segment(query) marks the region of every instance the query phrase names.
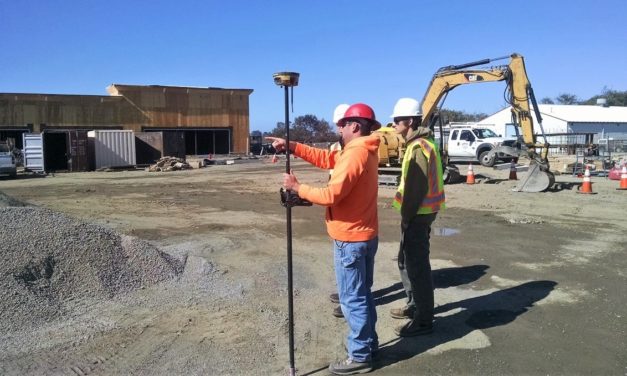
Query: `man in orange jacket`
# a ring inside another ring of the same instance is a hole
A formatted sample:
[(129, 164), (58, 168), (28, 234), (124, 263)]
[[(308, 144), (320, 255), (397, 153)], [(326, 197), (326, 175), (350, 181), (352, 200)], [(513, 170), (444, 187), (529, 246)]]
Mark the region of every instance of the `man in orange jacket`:
[[(337, 124), (342, 150), (332, 151), (310, 147), (296, 142), (290, 142), (289, 148), (297, 156), (318, 167), (334, 171), (326, 187), (318, 188), (299, 183), (294, 174), (284, 174), (284, 187), (310, 202), (327, 207), (326, 214), (327, 231), (334, 243), (335, 272), (341, 308), (349, 327), (347, 342), (348, 359), (329, 365), (330, 372), (341, 375), (368, 372), (372, 370), (372, 353), (378, 350), (378, 339), (375, 328), (377, 317), (371, 289), (373, 282), (374, 260), (378, 245), (377, 195), (378, 191), (378, 138), (370, 135), (371, 131), (380, 127), (373, 110), (367, 105), (359, 103), (350, 106)], [(284, 139), (268, 137), (276, 151), (283, 151), (287, 145)]]

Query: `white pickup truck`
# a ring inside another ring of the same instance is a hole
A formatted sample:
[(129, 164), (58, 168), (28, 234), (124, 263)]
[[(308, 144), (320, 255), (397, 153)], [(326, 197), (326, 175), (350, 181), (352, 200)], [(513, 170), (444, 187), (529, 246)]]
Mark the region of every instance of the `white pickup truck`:
[[(497, 160), (501, 160), (508, 163), (512, 157), (504, 154), (497, 154), (497, 158), (488, 158), (490, 150), (498, 146), (513, 146), (516, 140), (512, 138), (504, 138), (489, 129), (474, 125), (469, 125), (465, 126), (453, 126), (448, 129), (443, 129), (444, 141), (444, 148), (448, 156), (450, 162), (461, 161), (479, 161), (483, 166), (493, 167)], [(436, 132), (436, 139), (440, 135)]]
[[(448, 159), (443, 161), (446, 167), (443, 172), (445, 183), (456, 181), (461, 177), (459, 170), (453, 163), (459, 161), (479, 161), (483, 166), (493, 167), (497, 160), (509, 163), (513, 157), (500, 152), (493, 156), (489, 156), (491, 150), (498, 146), (508, 146), (513, 147), (516, 142), (516, 137), (503, 138), (490, 129), (473, 124), (466, 125), (450, 125), (442, 128), (444, 157)], [(384, 127), (374, 133), (382, 140), (379, 146), (379, 184), (392, 185), (398, 185), (400, 176), (402, 156), (404, 152), (404, 144), (399, 136), (395, 134), (392, 128)], [(440, 146), (440, 130), (437, 126), (434, 133), (436, 144)]]
[(8, 175), (11, 177), (16, 177), (17, 173), (15, 159), (7, 143), (3, 142), (0, 142), (0, 175)]

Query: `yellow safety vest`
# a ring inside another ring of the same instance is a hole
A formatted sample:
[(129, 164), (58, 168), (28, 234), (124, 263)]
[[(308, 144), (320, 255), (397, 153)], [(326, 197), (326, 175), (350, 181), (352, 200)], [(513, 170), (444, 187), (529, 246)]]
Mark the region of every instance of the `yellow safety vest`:
[(405, 178), (415, 149), (420, 148), (427, 159), (428, 165), (428, 191), (419, 208), (417, 214), (428, 214), (437, 212), (445, 207), (445, 198), (441, 158), (436, 145), (432, 139), (416, 138), (408, 147), (403, 158), (402, 165), (402, 173), (399, 186), (392, 205), (395, 208), (400, 211), (402, 205), (404, 192)]

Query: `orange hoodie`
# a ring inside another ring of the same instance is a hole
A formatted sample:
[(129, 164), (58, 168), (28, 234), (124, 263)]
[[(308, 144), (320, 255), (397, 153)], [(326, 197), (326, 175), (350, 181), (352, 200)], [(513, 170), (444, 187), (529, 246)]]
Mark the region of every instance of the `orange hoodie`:
[(311, 147), (301, 144), (297, 144), (294, 154), (318, 167), (326, 169), (335, 169), (326, 187), (322, 188), (317, 188), (304, 184), (300, 184), (299, 196), (313, 203), (327, 207), (326, 220), (328, 234), (335, 240), (348, 241), (366, 241), (378, 236), (377, 198), (378, 192), (378, 152), (379, 138), (375, 136), (363, 136), (350, 141), (341, 151), (330, 151)]

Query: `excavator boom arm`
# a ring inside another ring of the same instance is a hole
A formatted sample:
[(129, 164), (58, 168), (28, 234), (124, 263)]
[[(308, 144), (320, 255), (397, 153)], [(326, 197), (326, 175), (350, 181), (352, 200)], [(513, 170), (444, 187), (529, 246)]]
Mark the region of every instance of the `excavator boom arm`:
[[(525, 153), (532, 163), (529, 172), (517, 189), (518, 191), (536, 192), (545, 190), (553, 184), (554, 178), (549, 170), (548, 155), (549, 145), (542, 129), (541, 118), (532, 88), (527, 75), (523, 57), (515, 53), (510, 56), (510, 64), (483, 69), (466, 69), (478, 65), (486, 64), (499, 59), (486, 59), (466, 64), (440, 68), (432, 78), (421, 104), (422, 114), (422, 126), (432, 128), (435, 124), (436, 118), (435, 114), (439, 104), (448, 92), (461, 85), (487, 82), (506, 81), (507, 85), (507, 101), (512, 107), (512, 122), (521, 128), (522, 138)], [(510, 155), (520, 155), (520, 150), (509, 147), (502, 146), (493, 149), (487, 158), (495, 158), (498, 152), (503, 152)], [(544, 142), (537, 143), (535, 134), (530, 101), (533, 105)], [(536, 152), (536, 148), (541, 150), (540, 156)]]
[(463, 69), (470, 66), (488, 63), (495, 60), (486, 59), (471, 63), (440, 68), (433, 77), (424, 96), (421, 106), (423, 115), (422, 126), (431, 127), (434, 121), (434, 114), (440, 101), (448, 92), (461, 85), (489, 82), (507, 81), (507, 100), (512, 107), (512, 122), (520, 127), (524, 144), (530, 149), (541, 148), (542, 152), (539, 158), (545, 164), (548, 152), (548, 143), (537, 144), (534, 132), (534, 126), (531, 111), (530, 101), (534, 104), (538, 121), (542, 122), (539, 114), (533, 93), (526, 71), (523, 57), (518, 54), (511, 54), (509, 64), (483, 69)]
[[(494, 148), (482, 158), (496, 158), (497, 153), (503, 153), (515, 158), (523, 154), (527, 156), (531, 162), (529, 172), (517, 189), (518, 191), (537, 192), (548, 189), (554, 182), (554, 176), (549, 172), (548, 155), (548, 144), (542, 128), (541, 119), (532, 89), (526, 73), (523, 57), (518, 54), (511, 54), (509, 64), (496, 66), (485, 69), (472, 67), (488, 64), (494, 61), (508, 58), (485, 59), (465, 64), (442, 67), (434, 74), (421, 103), (422, 116), (421, 125), (432, 129), (438, 117), (436, 113), (448, 92), (461, 85), (489, 82), (505, 81), (507, 85), (506, 101), (512, 106), (512, 122), (522, 129), (522, 145), (515, 147), (501, 145)], [(394, 133), (383, 129), (375, 132), (381, 140), (379, 148), (379, 160), (380, 166), (389, 166), (400, 163), (404, 148), (404, 140)], [(542, 144), (536, 142), (530, 100), (533, 105), (544, 141)], [(448, 164), (447, 159), (441, 158), (446, 164), (447, 177), (453, 174), (459, 175), (457, 168)], [(535, 152), (538, 147), (542, 150), (540, 156)]]
[(505, 80), (508, 73), (507, 67), (496, 67), (489, 70), (442, 70), (434, 75), (422, 100), (421, 106), (423, 117), (422, 125), (427, 127), (431, 125), (431, 119), (437, 106), (440, 102), (445, 94), (457, 87), (466, 84), (501, 81)]
[[(527, 147), (534, 148), (542, 148), (542, 160), (546, 161), (549, 146), (544, 138), (544, 144), (538, 144), (534, 132), (533, 118), (531, 116), (531, 110), (530, 103), (533, 104), (537, 121), (542, 128), (542, 120), (531, 85), (527, 76), (523, 58), (519, 55), (513, 55), (509, 65), (511, 74), (511, 81), (508, 85), (508, 89), (510, 93), (510, 97), (509, 101), (512, 107), (512, 115), (514, 123), (519, 125), (522, 131), (523, 140)], [(544, 131), (541, 129), (542, 136), (544, 137)]]

